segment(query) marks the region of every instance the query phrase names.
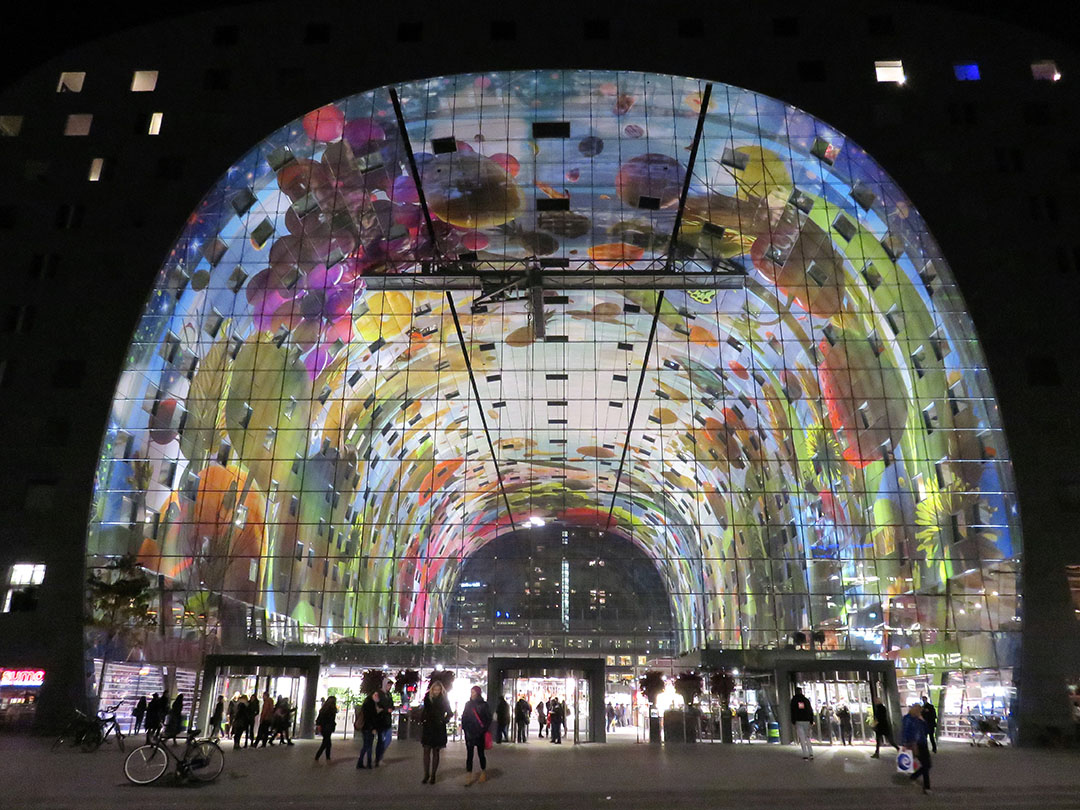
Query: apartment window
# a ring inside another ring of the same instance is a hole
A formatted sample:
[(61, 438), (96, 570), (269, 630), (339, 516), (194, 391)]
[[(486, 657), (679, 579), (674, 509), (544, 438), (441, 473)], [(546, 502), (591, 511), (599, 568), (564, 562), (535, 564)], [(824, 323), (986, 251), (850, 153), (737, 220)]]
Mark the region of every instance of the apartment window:
[(32, 329), (36, 314), (34, 306), (30, 304), (13, 305), (9, 309), (4, 331), (11, 334), (24, 334), (29, 333)]
[(62, 72), (59, 77), (56, 92), (61, 93), (78, 93), (82, 91), (86, 76), (86, 72)]
[(956, 80), (961, 81), (979, 81), (981, 77), (978, 64), (973, 62), (961, 63), (954, 64), (953, 69)]
[(1055, 82), (1061, 79), (1062, 75), (1058, 69), (1055, 62), (1051, 60), (1039, 60), (1031, 64), (1031, 71), (1033, 79), (1037, 81), (1046, 81)]
[(154, 92), (158, 78), (158, 70), (134, 70), (131, 88), (131, 92)]
[(59, 255), (51, 253), (44, 254), (35, 254), (30, 263), (28, 272), (30, 277), (35, 280), (46, 280), (55, 277), (59, 261)]
[(902, 61), (898, 60), (880, 60), (874, 62), (876, 78), (876, 81), (880, 83), (887, 83), (891, 82), (902, 86), (906, 81)]
[(160, 134), (163, 121), (163, 113), (159, 112), (155, 112), (150, 115), (147, 131), (147, 135), (155, 136)]
[(0, 137), (15, 137), (19, 135), (23, 126), (24, 118), (22, 115), (0, 115)]
[(88, 182), (97, 182), (101, 180), (104, 172), (105, 164), (104, 158), (93, 158), (91, 162), (88, 174)]
[(36, 589), (44, 580), (46, 565), (37, 563), (14, 563), (9, 570), (6, 593), (2, 613), (33, 611), (37, 604)]
[(81, 205), (73, 204), (65, 204), (58, 207), (55, 222), (56, 227), (61, 230), (73, 230), (77, 229), (81, 226), (83, 217), (84, 210)]
[(72, 114), (67, 117), (63, 134), (66, 136), (87, 136), (90, 132), (93, 118), (92, 114)]

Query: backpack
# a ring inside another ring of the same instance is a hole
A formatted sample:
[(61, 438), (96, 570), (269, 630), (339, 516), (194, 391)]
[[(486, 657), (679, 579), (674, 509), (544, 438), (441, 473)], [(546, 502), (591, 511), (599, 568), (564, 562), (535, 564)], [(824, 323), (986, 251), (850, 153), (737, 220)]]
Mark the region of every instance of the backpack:
[(365, 726), (364, 715), (359, 705), (355, 707), (354, 723), (353, 721), (354, 730), (358, 732), (363, 730)]

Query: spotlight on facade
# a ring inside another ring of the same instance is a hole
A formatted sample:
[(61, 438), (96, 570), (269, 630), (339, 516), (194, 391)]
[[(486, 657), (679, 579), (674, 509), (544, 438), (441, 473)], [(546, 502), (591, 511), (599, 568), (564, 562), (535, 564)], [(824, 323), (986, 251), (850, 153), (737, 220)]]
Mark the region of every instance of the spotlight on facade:
[(528, 519), (528, 525), (535, 527), (544, 527), (545, 523), (544, 519), (534, 515)]

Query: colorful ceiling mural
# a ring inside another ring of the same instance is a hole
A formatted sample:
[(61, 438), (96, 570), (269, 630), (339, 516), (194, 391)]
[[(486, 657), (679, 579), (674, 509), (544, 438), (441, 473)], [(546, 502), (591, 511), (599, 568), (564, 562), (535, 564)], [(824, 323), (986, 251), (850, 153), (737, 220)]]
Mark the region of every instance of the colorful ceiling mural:
[[(856, 648), (897, 658), (903, 666), (1008, 667), (1014, 651), (1019, 534), (1008, 456), (984, 359), (946, 262), (911, 201), (861, 148), (806, 112), (744, 89), (673, 76), (617, 72), (534, 71), (443, 77), (397, 86), (406, 142), (387, 87), (318, 108), (270, 136), (229, 168), (190, 217), (159, 274), (119, 382), (98, 472), (88, 554), (133, 553), (181, 590), (221, 593), (220, 610), (243, 604), (319, 640), (441, 642), (448, 601), (465, 558), (489, 540), (543, 521), (608, 529), (631, 541), (653, 561), (669, 594), (679, 650), (709, 645), (772, 647), (811, 632), (820, 647)], [(567, 269), (626, 279), (621, 288), (547, 289), (541, 307), (523, 290), (386, 289), (385, 276), (530, 267), (541, 275)], [(660, 271), (718, 274), (739, 284), (660, 292), (634, 280)]]

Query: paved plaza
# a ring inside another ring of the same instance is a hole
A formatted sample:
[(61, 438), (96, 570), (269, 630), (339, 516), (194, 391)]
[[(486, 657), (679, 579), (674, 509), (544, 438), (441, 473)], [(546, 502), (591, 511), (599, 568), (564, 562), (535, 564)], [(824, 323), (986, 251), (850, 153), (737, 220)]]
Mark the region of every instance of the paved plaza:
[(870, 759), (871, 747), (818, 746), (814, 762), (804, 762), (795, 746), (702, 744), (661, 746), (640, 743), (624, 732), (608, 744), (555, 746), (534, 738), (526, 745), (498, 745), (489, 755), (488, 782), (464, 788), (464, 745), (452, 742), (445, 753), (436, 786), (422, 785), (421, 748), (415, 741), (395, 741), (378, 770), (356, 770), (357, 741), (335, 739), (333, 761), (314, 763), (315, 741), (297, 741), (295, 747), (236, 751), (227, 742), (225, 771), (215, 784), (177, 784), (168, 776), (149, 788), (129, 785), (122, 774), (122, 756), (112, 745), (90, 755), (71, 750), (51, 753), (48, 739), (21, 737), (0, 737), (0, 806), (5, 810), (65, 810), (69, 808), (227, 808), (233, 810), (276, 808), (463, 808), (511, 808), (515, 810), (597, 808), (801, 808), (882, 810), (926, 806), (969, 808), (1080, 808), (1080, 756), (1077, 752), (972, 748), (963, 742), (944, 742), (933, 766), (933, 795), (927, 796), (895, 774), (892, 758)]

